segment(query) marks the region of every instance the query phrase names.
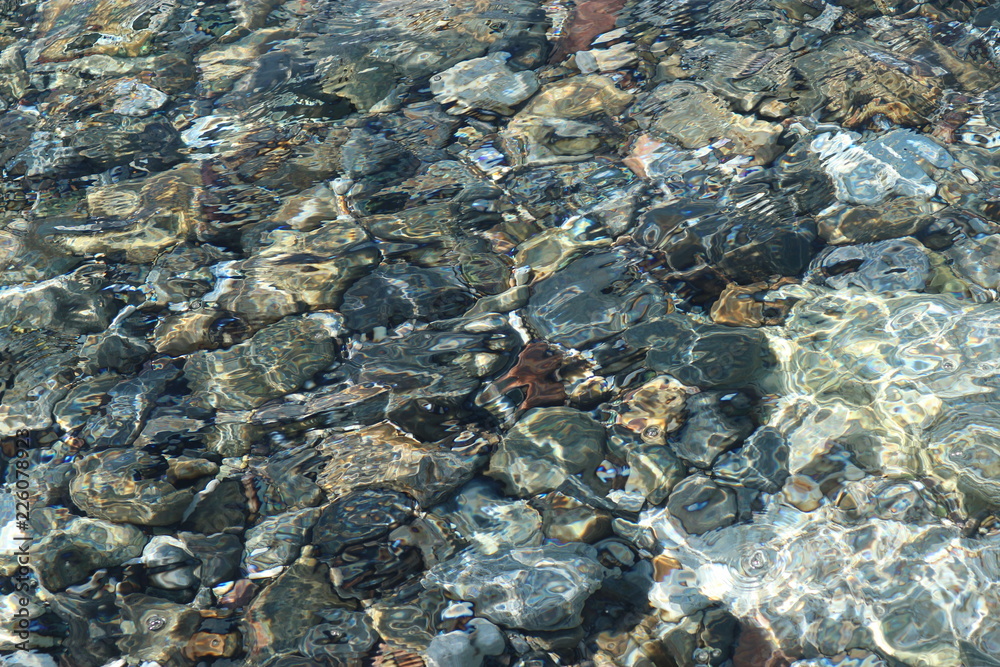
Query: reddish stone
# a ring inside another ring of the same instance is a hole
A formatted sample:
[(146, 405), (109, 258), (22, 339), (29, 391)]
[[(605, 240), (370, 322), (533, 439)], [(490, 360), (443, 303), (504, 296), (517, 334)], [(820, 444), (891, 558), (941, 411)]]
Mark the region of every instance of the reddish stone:
[(552, 349), (544, 342), (534, 342), (527, 345), (522, 351), (515, 366), (504, 376), (497, 381), (497, 388), (502, 394), (516, 387), (526, 387), (526, 398), (519, 407), (524, 410), (536, 407), (563, 405), (566, 397), (564, 386), (556, 377), (555, 373), (561, 367), (562, 355)]
[(571, 11), (563, 27), (563, 33), (550, 60), (553, 64), (561, 62), (567, 55), (589, 49), (594, 38), (599, 35), (614, 29), (617, 15), (625, 5), (624, 0), (584, 0), (576, 5), (575, 9)]

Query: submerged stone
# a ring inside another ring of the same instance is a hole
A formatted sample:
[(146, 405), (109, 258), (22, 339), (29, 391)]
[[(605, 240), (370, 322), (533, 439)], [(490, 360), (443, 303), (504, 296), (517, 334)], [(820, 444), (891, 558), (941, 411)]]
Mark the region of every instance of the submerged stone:
[(43, 586), (52, 591), (58, 591), (87, 580), (97, 569), (117, 566), (141, 554), (148, 538), (137, 527), (84, 517), (74, 517), (62, 523), (60, 528), (45, 535), (34, 546), (34, 568)]
[(710, 468), (719, 455), (742, 444), (743, 440), (754, 428), (753, 423), (748, 416), (752, 404), (747, 396), (738, 392), (711, 391), (697, 394), (689, 398), (685, 405), (689, 414), (681, 431), (669, 440), (669, 445), (677, 456), (698, 468)]
[(489, 474), (504, 482), (508, 492), (522, 497), (556, 489), (571, 475), (582, 474), (585, 479), (593, 479), (597, 467), (603, 458), (605, 435), (604, 428), (587, 414), (570, 408), (555, 407), (530, 409), (511, 429), (491, 459)]
[(339, 317), (320, 313), (301, 317), (289, 318), (261, 330), (247, 341), (224, 350), (194, 352), (187, 357), (184, 367), (184, 374), (199, 400), (207, 406), (218, 408), (243, 409), (255, 407), (270, 399), (297, 389), (314, 374), (330, 364), (334, 356), (333, 337), (339, 333)]
[(580, 614), (587, 599), (600, 586), (606, 571), (596, 560), (596, 552), (592, 547), (581, 545), (545, 546), (509, 550), (489, 556), (468, 552), (431, 570), (424, 579), (425, 585), (431, 584), (440, 586), (459, 598), (472, 600), (483, 617), (503, 626), (533, 631), (550, 631), (574, 628), (582, 622)]
[(765, 426), (754, 431), (739, 450), (727, 453), (718, 458), (712, 468), (712, 476), (721, 482), (741, 485), (750, 488), (757, 489), (765, 493), (775, 493), (783, 487), (788, 475), (789, 446), (779, 431), (773, 427)]
[(316, 478), (317, 484), (333, 496), (340, 496), (353, 490), (369, 486), (381, 486), (410, 494), (426, 507), (444, 499), (448, 493), (470, 479), (483, 462), (475, 451), (459, 453), (445, 448), (421, 443), (390, 422), (382, 422), (347, 434), (331, 433), (320, 439), (316, 446), (327, 462)]
[(111, 449), (78, 459), (74, 464), (76, 473), (70, 483), (69, 492), (74, 503), (90, 516), (104, 520), (152, 526), (169, 525), (178, 522), (193, 499), (193, 490), (179, 489), (163, 478), (168, 466), (165, 457), (134, 449)]
[(498, 51), (486, 57), (461, 62), (431, 78), (430, 90), (441, 104), (456, 103), (448, 112), (454, 114), (478, 110), (506, 115), (511, 115), (513, 107), (529, 97), (538, 89), (538, 80), (532, 71), (513, 71), (505, 64), (512, 54)]
[[(995, 152), (1000, 146), (999, 12), (988, 3), (929, 0), (578, 0), (575, 4), (534, 0), (231, 0), (0, 0), (0, 473), (0, 569), (11, 579), (0, 602), (0, 650), (22, 649), (15, 622), (26, 608), (30, 647), (0, 660), (12, 666), (315, 667), (544, 667), (560, 664), (768, 667), (995, 666), (1000, 650), (998, 564), (1000, 205)], [(31, 531), (35, 588), (18, 584), (17, 544)], [(28, 529), (21, 525), (23, 494), (32, 507)]]
[(898, 290), (920, 290), (924, 288), (931, 269), (927, 254), (922, 245), (909, 237), (876, 243), (834, 248), (817, 256), (812, 265), (823, 275), (823, 281), (831, 287), (842, 288), (853, 286), (868, 290), (882, 292)]
[(643, 280), (634, 278), (628, 273), (626, 257), (616, 252), (605, 251), (578, 259), (556, 274), (534, 285), (526, 312), (528, 321), (544, 338), (574, 348), (581, 349), (619, 333), (637, 323), (672, 311), (670, 300), (657, 286)]
[(318, 519), (319, 510), (315, 508), (301, 509), (266, 518), (246, 532), (241, 569), (251, 578), (261, 578), (279, 573), (282, 567), (291, 563), (298, 557), (301, 547), (305, 544), (310, 531)]
[(926, 172), (932, 167), (945, 169), (955, 163), (949, 152), (932, 141), (907, 130), (895, 130), (873, 141), (859, 145), (854, 143), (856, 135), (844, 133), (818, 135), (809, 146), (824, 161), (824, 168), (835, 184), (838, 198), (849, 203), (867, 205), (880, 204), (892, 194), (929, 199), (936, 193), (937, 185)]
[(736, 518), (736, 496), (731, 490), (714, 484), (709, 478), (701, 475), (693, 475), (674, 487), (667, 502), (667, 507), (671, 515), (677, 518), (686, 532), (692, 534), (701, 534), (732, 524)]
[(673, 140), (688, 149), (702, 148), (721, 140), (727, 153), (750, 156), (755, 164), (768, 164), (778, 153), (777, 141), (782, 131), (779, 125), (733, 113), (719, 97), (695, 83), (678, 81), (662, 84), (644, 96), (637, 104), (643, 128), (655, 135)]

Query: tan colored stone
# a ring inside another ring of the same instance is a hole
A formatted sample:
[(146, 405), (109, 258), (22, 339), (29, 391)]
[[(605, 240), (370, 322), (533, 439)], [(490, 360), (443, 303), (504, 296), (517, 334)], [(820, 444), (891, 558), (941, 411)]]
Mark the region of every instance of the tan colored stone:
[(617, 88), (610, 78), (600, 75), (588, 75), (569, 78), (544, 86), (541, 91), (530, 100), (524, 111), (525, 114), (570, 119), (582, 118), (602, 111), (612, 116), (620, 115), (633, 100), (632, 95)]

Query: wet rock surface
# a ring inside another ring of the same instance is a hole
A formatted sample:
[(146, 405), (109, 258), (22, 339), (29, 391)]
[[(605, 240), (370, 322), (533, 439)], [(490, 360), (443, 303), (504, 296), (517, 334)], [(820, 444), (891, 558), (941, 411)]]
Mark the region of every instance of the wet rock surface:
[(471, 552), (441, 564), (427, 574), (426, 582), (441, 586), (459, 598), (470, 600), (487, 619), (507, 627), (533, 631), (553, 631), (573, 628), (579, 624), (580, 614), (587, 599), (600, 585), (604, 575), (604, 568), (598, 563), (594, 549), (582, 545), (561, 547), (546, 545), (541, 547), (510, 550), (491, 555), (483, 555)]
[(509, 493), (518, 496), (528, 496), (558, 488), (569, 476), (582, 473), (585, 479), (592, 478), (597, 467), (603, 458), (605, 436), (604, 429), (587, 414), (568, 408), (537, 408), (527, 413), (507, 434), (500, 447), (491, 459), (490, 474), (504, 483)]
[(1000, 198), (995, 154), (1000, 146), (1000, 13), (986, 0), (771, 0), (383, 1), (0, 0), (0, 613), (3, 665), (107, 667), (640, 667), (988, 667), (1000, 664), (1000, 309)]
[(146, 538), (136, 527), (81, 517), (74, 517), (64, 523), (60, 522), (60, 528), (49, 533), (40, 540), (37, 546), (36, 572), (43, 585), (53, 591), (59, 591), (87, 580), (94, 571), (104, 567), (118, 566), (142, 553)]
[(667, 502), (667, 507), (671, 515), (677, 519), (688, 533), (701, 534), (733, 523), (736, 517), (736, 496), (731, 490), (715, 485), (707, 477), (693, 476), (686, 479), (674, 488)]
[(193, 491), (175, 488), (169, 481), (159, 479), (167, 472), (167, 462), (163, 457), (138, 450), (111, 449), (81, 458), (74, 464), (76, 473), (70, 483), (69, 494), (75, 505), (88, 515), (95, 518), (146, 525), (167, 525), (177, 522), (193, 499)]
[(852, 286), (867, 290), (881, 292), (900, 290), (919, 291), (923, 289), (930, 273), (930, 264), (923, 246), (914, 240), (905, 237), (900, 239), (856, 246), (842, 246), (820, 254), (814, 261), (814, 266), (828, 286), (841, 289)]
[(626, 258), (618, 253), (608, 252), (595, 254), (577, 260), (555, 275), (537, 283), (534, 287), (526, 311), (528, 322), (542, 337), (568, 347), (581, 348), (620, 333), (651, 315), (667, 313), (672, 309), (669, 299), (660, 288), (643, 280), (633, 280), (628, 271)]

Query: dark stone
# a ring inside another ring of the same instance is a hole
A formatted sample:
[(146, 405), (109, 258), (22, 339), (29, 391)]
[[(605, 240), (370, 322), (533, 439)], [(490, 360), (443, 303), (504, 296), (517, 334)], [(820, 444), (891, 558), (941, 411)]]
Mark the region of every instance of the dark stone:
[(780, 490), (789, 475), (788, 465), (789, 445), (778, 430), (768, 425), (756, 430), (746, 441), (741, 449), (722, 455), (713, 467), (713, 476), (722, 483), (728, 483), (759, 490), (765, 493), (773, 494)]
[(342, 367), (342, 373), (355, 384), (378, 383), (391, 386), (391, 395), (386, 411), (387, 417), (420, 439), (436, 441), (448, 436), (454, 424), (479, 413), (467, 399), (480, 387), (481, 377), (502, 369), (519, 350), (520, 336), (499, 316), (485, 316), (474, 320), (444, 320), (432, 323), (425, 328), (375, 342), (362, 344)]
[(415, 516), (416, 502), (406, 494), (386, 489), (362, 489), (344, 495), (323, 509), (313, 529), (313, 542), (324, 556), (330, 557), (337, 556), (346, 548), (355, 545), (386, 543), (386, 537), (392, 530), (412, 520)]
[(301, 446), (273, 454), (261, 468), (258, 477), (259, 490), (257, 495), (261, 502), (261, 514), (265, 516), (276, 515), (287, 511), (316, 506), (325, 501), (325, 495), (315, 482), (315, 471), (323, 459), (314, 448), (309, 446)]
[(550, 341), (578, 349), (582, 349), (617, 334), (642, 321), (664, 315), (672, 309), (668, 298), (660, 288), (632, 273), (625, 255), (615, 251), (603, 251), (575, 260), (562, 270), (534, 285), (526, 314), (529, 325), (542, 337)]
[(758, 375), (774, 363), (774, 358), (764, 334), (760, 331), (716, 325), (695, 323), (681, 314), (675, 313), (632, 326), (617, 339), (595, 346), (594, 357), (602, 368), (602, 373), (625, 374), (641, 366), (657, 372), (669, 374), (684, 383), (706, 389), (728, 387), (736, 388), (751, 384)]
[(69, 626), (69, 633), (64, 643), (69, 660), (80, 667), (101, 667), (119, 656), (119, 652), (115, 643), (115, 637), (120, 631), (118, 620), (118, 611), (115, 605), (116, 595), (109, 587), (98, 586), (75, 592), (55, 593), (48, 602), (53, 612)]
[(428, 268), (412, 267), (405, 264), (391, 264), (381, 266), (372, 273), (360, 279), (345, 292), (340, 310), (345, 317), (345, 325), (351, 329), (367, 333), (377, 326), (392, 328), (412, 318), (427, 321), (452, 318), (461, 315), (475, 302), (475, 297), (460, 281), (454, 268), (436, 267)]
[(655, 348), (667, 362), (674, 361), (679, 364), (696, 340), (694, 328), (689, 319), (678, 313), (673, 313), (656, 320), (643, 322), (630, 327), (620, 337), (595, 346), (593, 355), (604, 374), (626, 372), (632, 370), (644, 362), (649, 351)]
[(751, 406), (750, 399), (743, 393), (711, 391), (697, 394), (689, 398), (685, 404), (689, 414), (686, 422), (676, 437), (670, 439), (669, 443), (677, 456), (698, 468), (709, 469), (719, 455), (740, 445), (753, 429), (753, 423), (747, 415)]
[(121, 381), (107, 392), (109, 399), (99, 414), (94, 416), (84, 425), (81, 436), (96, 449), (129, 446), (139, 434), (145, 420), (157, 399), (164, 395), (167, 384), (180, 375), (180, 371), (174, 364), (156, 361), (133, 378)]
[(200, 533), (211, 534), (244, 528), (249, 513), (246, 496), (242, 485), (238, 479), (228, 479), (220, 482), (216, 488), (200, 501), (188, 519), (182, 524), (184, 528)]
[(200, 562), (198, 574), (201, 585), (210, 587), (226, 581), (230, 581), (238, 578), (240, 574), (238, 568), (243, 547), (242, 543), (238, 536), (229, 534), (219, 533), (212, 535), (203, 535), (182, 532), (177, 535), (184, 543), (187, 548)]
[(113, 330), (103, 335), (99, 334), (89, 337), (81, 347), (80, 353), (87, 361), (88, 367), (91, 372), (98, 372), (104, 369), (109, 369), (125, 373), (134, 372), (149, 356), (153, 348), (143, 340), (123, 335)]
[(684, 480), (674, 488), (667, 502), (668, 511), (680, 521), (686, 531), (692, 534), (700, 534), (735, 523), (737, 509), (735, 494), (730, 490), (716, 485), (709, 478), (702, 475), (694, 475)]
[(809, 262), (816, 237), (815, 224), (810, 220), (786, 216), (731, 213), (710, 202), (681, 200), (646, 212), (633, 237), (643, 245), (662, 252), (667, 266), (674, 271), (690, 271), (704, 263), (717, 269), (736, 282), (746, 284), (767, 279), (775, 275), (798, 276)]
[(112, 113), (98, 113), (78, 122), (74, 130), (57, 139), (52, 137), (46, 151), (39, 153), (30, 147), (14, 160), (24, 159), (27, 177), (73, 177), (96, 173), (113, 167), (135, 163), (149, 171), (161, 171), (183, 159), (178, 150), (182, 145), (180, 135), (167, 119), (161, 117), (129, 118)]
[(699, 643), (709, 651), (709, 659), (708, 664), (717, 667), (724, 664), (728, 664), (733, 655), (739, 628), (739, 621), (731, 614), (720, 608), (713, 608), (705, 611), (702, 623), (702, 627), (698, 635)]
[(763, 367), (771, 363), (771, 353), (765, 336), (761, 332), (752, 330), (736, 330), (722, 326), (715, 327), (703, 326), (697, 330), (703, 332), (683, 354), (678, 354), (662, 349), (651, 349), (646, 358), (646, 366), (655, 371), (668, 373), (683, 383), (703, 388), (724, 387), (737, 387), (752, 383)]
[(412, 154), (401, 145), (382, 136), (369, 133), (360, 129), (353, 129), (350, 138), (340, 150), (345, 173), (352, 178), (368, 177), (363, 181), (368, 191), (373, 191), (383, 186), (403, 180), (416, 172), (419, 162)]

